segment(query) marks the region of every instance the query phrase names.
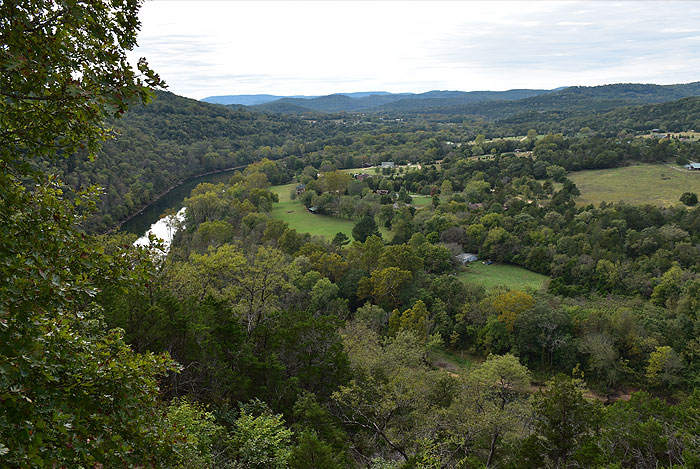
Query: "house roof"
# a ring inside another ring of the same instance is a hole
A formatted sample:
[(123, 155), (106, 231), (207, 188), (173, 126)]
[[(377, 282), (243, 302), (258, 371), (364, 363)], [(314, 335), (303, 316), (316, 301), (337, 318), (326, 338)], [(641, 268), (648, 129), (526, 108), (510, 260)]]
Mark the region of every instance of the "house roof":
[(478, 255), (471, 253), (464, 253), (457, 255), (456, 258), (461, 261), (474, 260), (478, 259)]

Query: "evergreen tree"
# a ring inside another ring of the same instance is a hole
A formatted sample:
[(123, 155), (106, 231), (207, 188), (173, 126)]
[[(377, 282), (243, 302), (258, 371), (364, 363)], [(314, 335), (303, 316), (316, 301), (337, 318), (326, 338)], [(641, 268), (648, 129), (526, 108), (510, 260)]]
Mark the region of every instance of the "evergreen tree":
[(366, 215), (353, 227), (352, 233), (353, 237), (356, 241), (363, 242), (370, 236), (376, 236), (382, 238), (377, 225), (372, 216)]
[(347, 245), (350, 241), (348, 237), (345, 233), (341, 232), (337, 232), (332, 241), (332, 244), (338, 247), (341, 247)]

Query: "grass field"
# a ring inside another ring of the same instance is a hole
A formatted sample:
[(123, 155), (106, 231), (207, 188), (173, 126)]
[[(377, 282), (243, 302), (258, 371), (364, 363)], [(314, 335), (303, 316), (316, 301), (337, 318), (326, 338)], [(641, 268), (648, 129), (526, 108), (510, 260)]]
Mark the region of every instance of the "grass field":
[[(297, 186), (297, 182), (289, 184), (270, 187), (270, 190), (278, 194), (279, 199), (279, 203), (274, 204), (270, 215), (272, 218), (279, 219), (288, 223), (290, 228), (294, 228), (301, 233), (308, 233), (325, 237), (331, 239), (339, 232), (343, 232), (352, 240), (352, 230), (356, 222), (329, 216), (313, 214), (308, 211), (303, 204), (298, 201), (292, 201), (290, 197), (290, 192)], [(391, 239), (391, 233), (385, 228), (381, 226), (380, 231), (384, 239)]]
[(641, 136), (647, 138), (659, 138), (658, 136), (659, 134), (668, 135), (670, 134), (672, 138), (684, 138), (690, 140), (696, 140), (700, 139), (700, 132), (692, 131), (687, 131), (683, 132), (665, 132), (651, 133)]
[[(507, 140), (505, 141), (511, 140), (522, 141), (526, 139), (527, 138), (526, 134), (521, 136), (507, 136), (497, 137), (489, 139), (485, 139), (483, 143), (490, 143), (495, 142), (501, 140)], [(471, 141), (467, 143), (470, 145), (474, 145), (476, 144), (476, 140)], [(543, 136), (538, 136), (539, 139)]]
[(416, 206), (417, 207), (421, 207), (432, 204), (432, 197), (428, 196), (418, 195), (411, 195), (412, 199), (412, 205)]
[(680, 203), (679, 198), (686, 191), (700, 193), (700, 171), (694, 172), (676, 169), (663, 165), (640, 164), (626, 167), (601, 170), (582, 171), (569, 173), (567, 177), (573, 181), (581, 192), (581, 196), (576, 199), (577, 205), (599, 204), (603, 201), (608, 202), (624, 201), (633, 204), (651, 204), (661, 206), (668, 206)]
[[(365, 174), (376, 175), (374, 174), (382, 175), (381, 167), (377, 173), (377, 166), (372, 166), (370, 167), (356, 168), (342, 169), (339, 171), (349, 174)], [(419, 164), (397, 165), (395, 167), (395, 171), (397, 171), (401, 168), (405, 172), (414, 171), (419, 170), (425, 167), (435, 166), (439, 171), (440, 167), (440, 161), (432, 164)]]
[(548, 277), (528, 270), (518, 266), (501, 264), (484, 265), (481, 261), (475, 261), (467, 265), (467, 271), (458, 273), (458, 277), (466, 283), (477, 283), (483, 285), (487, 290), (499, 286), (505, 286), (512, 289), (525, 290), (538, 290), (544, 286)]
[(339, 232), (343, 232), (352, 240), (352, 230), (355, 223), (351, 221), (329, 216), (311, 214), (300, 202), (291, 200), (290, 195), (291, 191), (296, 187), (297, 183), (283, 185), (270, 187), (271, 190), (279, 195), (279, 203), (274, 204), (270, 216), (273, 218), (282, 220), (288, 223), (290, 228), (294, 228), (301, 233), (308, 233), (325, 237), (331, 239)]

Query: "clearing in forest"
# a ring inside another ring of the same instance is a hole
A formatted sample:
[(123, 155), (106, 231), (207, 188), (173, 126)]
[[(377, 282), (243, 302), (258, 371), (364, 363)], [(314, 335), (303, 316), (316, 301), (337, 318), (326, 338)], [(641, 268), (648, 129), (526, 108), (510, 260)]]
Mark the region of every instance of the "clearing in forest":
[(569, 173), (567, 177), (575, 183), (582, 195), (576, 199), (577, 205), (582, 206), (593, 204), (597, 206), (602, 202), (615, 202), (624, 201), (634, 205), (649, 204), (660, 206), (680, 205), (679, 198), (685, 192), (691, 192), (700, 193), (700, 171), (692, 172), (677, 166), (657, 164), (638, 164), (626, 167), (598, 170), (588, 170)]
[(421, 207), (432, 204), (432, 200), (434, 199), (428, 195), (415, 195), (411, 194), (412, 201), (412, 205), (416, 206), (417, 207)]
[[(332, 239), (338, 232), (342, 232), (352, 239), (352, 229), (358, 220), (348, 220), (326, 215), (314, 214), (308, 211), (304, 205), (298, 200), (291, 200), (290, 193), (299, 183), (293, 183), (269, 187), (271, 191), (277, 193), (279, 198), (279, 202), (274, 204), (269, 217), (279, 219), (288, 223), (290, 228), (296, 229), (298, 233), (309, 233), (312, 235), (322, 236), (328, 239)], [(383, 227), (380, 227), (380, 231), (384, 239), (391, 239), (390, 231)]]
[(352, 232), (355, 222), (330, 216), (314, 214), (308, 211), (305, 206), (297, 200), (291, 200), (290, 195), (291, 191), (296, 187), (298, 183), (293, 183), (284, 185), (270, 187), (270, 190), (278, 194), (279, 198), (279, 203), (274, 203), (270, 216), (273, 218), (282, 220), (288, 223), (290, 228), (296, 229), (299, 233), (308, 233), (325, 237), (331, 239), (339, 232), (343, 232), (352, 240)]
[(457, 274), (460, 279), (466, 283), (475, 283), (483, 285), (488, 290), (500, 286), (504, 286), (511, 289), (524, 290), (538, 290), (544, 287), (548, 277), (515, 265), (497, 264), (485, 265), (480, 261), (476, 261), (467, 265), (465, 272), (461, 272)]

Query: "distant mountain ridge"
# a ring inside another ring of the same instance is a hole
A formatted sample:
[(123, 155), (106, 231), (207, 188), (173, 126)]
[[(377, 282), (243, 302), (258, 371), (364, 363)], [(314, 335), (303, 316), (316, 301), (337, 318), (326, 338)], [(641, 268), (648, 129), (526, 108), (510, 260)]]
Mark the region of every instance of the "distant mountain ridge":
[(562, 118), (580, 112), (607, 112), (625, 106), (662, 103), (700, 95), (700, 81), (684, 84), (665, 85), (645, 84), (616, 84), (587, 87), (575, 86), (545, 94), (512, 101), (470, 103), (466, 105), (458, 105), (432, 106), (425, 101), (422, 106), (411, 106), (405, 101), (394, 103), (390, 106), (385, 106), (375, 111), (390, 113), (400, 112), (417, 114), (424, 113), (437, 113), (449, 115), (474, 115), (494, 119), (501, 119), (525, 113), (560, 111)]
[(441, 107), (488, 101), (515, 100), (535, 96), (552, 92), (554, 90), (539, 90), (518, 89), (505, 91), (474, 91), (470, 92), (456, 91), (442, 91), (436, 90), (423, 93), (394, 93), (373, 94), (361, 93), (335, 94), (308, 99), (304, 99), (289, 97), (255, 106), (259, 110), (274, 112), (302, 112), (299, 107), (304, 108), (305, 111), (328, 112), (345, 112), (380, 111), (385, 107), (389, 109), (393, 104), (405, 102), (412, 103), (407, 107), (414, 107), (418, 102), (420, 107), (425, 107), (425, 105)]
[[(281, 96), (266, 94), (255, 94), (253, 95), (247, 94), (245, 95), (236, 95), (214, 96), (210, 96), (203, 99), (201, 101), (209, 103), (227, 105), (240, 105), (251, 106), (258, 105), (284, 98), (286, 96)], [(293, 98), (308, 99), (316, 97), (317, 96), (310, 96), (298, 95)]]
[(384, 114), (431, 114), (472, 116), (494, 120), (511, 118), (530, 113), (546, 113), (557, 112), (562, 119), (577, 113), (604, 113), (621, 107), (647, 104), (662, 103), (700, 95), (700, 81), (684, 84), (664, 85), (627, 83), (593, 86), (574, 86), (549, 90), (527, 89), (516, 89), (505, 91), (431, 91), (424, 93), (361, 92), (313, 97), (286, 97), (251, 106), (255, 110), (274, 113), (297, 114), (312, 112), (366, 112)]
[[(307, 100), (321, 97), (317, 95), (310, 96), (304, 95), (287, 96), (264, 94), (245, 94), (243, 95), (234, 95), (210, 96), (202, 99), (201, 101), (214, 104), (254, 106), (284, 99), (302, 99)], [(353, 98), (360, 98), (375, 95), (389, 95), (393, 93), (382, 91), (370, 91), (366, 92), (338, 93)]]

